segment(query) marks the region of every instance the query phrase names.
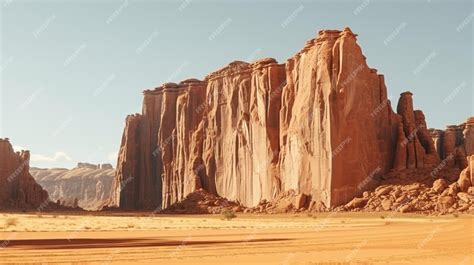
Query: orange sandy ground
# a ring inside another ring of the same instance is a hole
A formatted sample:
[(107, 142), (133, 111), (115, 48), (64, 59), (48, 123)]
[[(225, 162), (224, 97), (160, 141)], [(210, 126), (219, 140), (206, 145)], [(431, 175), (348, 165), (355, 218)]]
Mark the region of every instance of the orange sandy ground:
[(149, 264), (344, 264), (446, 264), (468, 265), (474, 264), (473, 229), (473, 215), (433, 217), (387, 213), (353, 213), (301, 215), (241, 215), (230, 221), (222, 220), (220, 215), (157, 215), (137, 214), (104, 216), (64, 214), (0, 214), (0, 263), (29, 264), (130, 264), (134, 263)]

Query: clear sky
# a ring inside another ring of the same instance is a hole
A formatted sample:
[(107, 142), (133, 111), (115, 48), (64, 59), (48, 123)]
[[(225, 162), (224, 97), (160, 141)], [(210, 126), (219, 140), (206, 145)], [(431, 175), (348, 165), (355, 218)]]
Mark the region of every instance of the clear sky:
[(200, 78), (234, 60), (253, 60), (263, 57), (273, 57), (282, 62), (292, 56), (322, 29), (342, 29), (348, 25), (357, 35), (369, 65), (385, 75), (388, 89), (395, 105), (400, 93), (410, 89), (414, 94), (415, 107), (424, 110), (429, 127), (443, 128), (449, 124), (459, 124), (473, 114), (473, 25), (474, 15), (472, 1), (441, 1), (437, 0), (405, 1), (211, 1), (37, 1), (3, 0), (0, 4), (1, 85), (0, 94), (0, 137), (9, 137), (15, 146), (30, 149), (32, 153), (32, 166), (47, 167), (73, 167), (77, 162), (112, 163), (115, 167), (115, 156), (120, 143), (126, 115), (141, 111), (142, 91), (169, 81), (177, 82), (190, 77)]

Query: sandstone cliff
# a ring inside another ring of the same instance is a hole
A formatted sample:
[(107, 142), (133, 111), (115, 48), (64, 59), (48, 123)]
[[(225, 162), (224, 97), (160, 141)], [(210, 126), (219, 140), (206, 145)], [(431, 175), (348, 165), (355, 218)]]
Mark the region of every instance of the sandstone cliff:
[(62, 205), (72, 206), (77, 198), (78, 206), (84, 209), (91, 210), (95, 210), (100, 209), (104, 202), (110, 199), (115, 171), (110, 164), (95, 165), (86, 163), (78, 163), (78, 166), (72, 169), (56, 168), (47, 169), (35, 168), (30, 168), (30, 173), (34, 178), (49, 194), (51, 200), (55, 202), (59, 200)]
[(454, 166), (460, 169), (465, 169), (468, 165), (466, 157), (474, 155), (474, 117), (469, 117), (466, 122), (459, 125), (449, 125), (445, 130), (435, 129), (430, 129), (429, 132), (435, 145), (435, 148), (440, 158), (449, 166)]
[(118, 160), (114, 188), (113, 204), (128, 209), (153, 209), (167, 207), (199, 189), (250, 206), (255, 206), (265, 199), (269, 201), (289, 192), (308, 195), (312, 201), (327, 207), (341, 205), (358, 195), (387, 172), (435, 166), (441, 160), (427, 129), (424, 114), (413, 108), (412, 93), (402, 93), (395, 113), (388, 98), (383, 76), (368, 66), (356, 39), (356, 35), (348, 28), (341, 30), (321, 30), (317, 37), (307, 42), (304, 48), (284, 64), (280, 64), (270, 57), (251, 63), (236, 61), (206, 76), (204, 80), (189, 79), (178, 84), (168, 83), (152, 90), (144, 91), (143, 112), (127, 117)]
[(29, 172), (29, 163), (30, 155), (29, 151), (14, 152), (11, 144), (8, 138), (4, 139), (0, 139), (0, 208), (37, 208), (48, 203), (48, 193), (39, 186), (35, 181)]

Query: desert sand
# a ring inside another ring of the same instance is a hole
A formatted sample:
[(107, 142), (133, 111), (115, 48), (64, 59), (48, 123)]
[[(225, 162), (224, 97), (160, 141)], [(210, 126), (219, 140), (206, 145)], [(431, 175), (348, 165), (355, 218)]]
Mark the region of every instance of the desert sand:
[(334, 213), (282, 215), (249, 215), (241, 214), (231, 220), (224, 220), (221, 215), (151, 215), (147, 213), (129, 215), (121, 213), (104, 216), (65, 214), (0, 214), (0, 263), (27, 264), (127, 264), (135, 263), (148, 264), (422, 264), (473, 264), (473, 215), (423, 216), (386, 212), (382, 213)]

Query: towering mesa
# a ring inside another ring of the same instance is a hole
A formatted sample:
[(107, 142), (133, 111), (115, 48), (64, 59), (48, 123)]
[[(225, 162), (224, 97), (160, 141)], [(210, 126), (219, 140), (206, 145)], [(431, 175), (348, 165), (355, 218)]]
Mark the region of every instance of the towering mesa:
[(341, 205), (360, 193), (370, 181), (389, 171), (432, 166), (440, 160), (421, 111), (414, 111), (411, 93), (407, 92), (401, 95), (396, 114), (392, 111), (383, 76), (367, 66), (365, 58), (356, 41), (356, 35), (348, 27), (342, 31), (324, 30), (314, 39), (307, 42), (304, 48), (284, 64), (279, 64), (272, 58), (261, 59), (253, 63), (236, 61), (221, 69), (206, 76), (204, 80), (188, 79), (178, 84), (168, 83), (153, 90), (144, 91), (143, 113), (127, 116), (116, 170), (114, 204), (127, 209), (152, 209), (166, 207), (182, 199), (189, 193), (201, 188), (211, 193), (252, 206), (265, 199), (270, 200), (282, 193), (291, 190), (311, 196), (312, 200), (331, 206)]

